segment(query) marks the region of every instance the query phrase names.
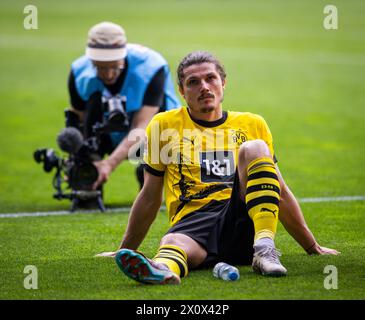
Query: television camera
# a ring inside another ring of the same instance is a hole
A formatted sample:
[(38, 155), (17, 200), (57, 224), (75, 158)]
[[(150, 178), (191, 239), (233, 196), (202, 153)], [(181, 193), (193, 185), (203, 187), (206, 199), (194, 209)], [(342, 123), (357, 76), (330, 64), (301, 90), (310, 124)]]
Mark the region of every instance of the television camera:
[[(74, 211), (79, 207), (98, 207), (100, 211), (104, 212), (106, 210), (103, 202), (103, 197), (101, 187), (97, 190), (93, 190), (93, 184), (98, 180), (98, 171), (93, 162), (102, 159), (98, 153), (101, 134), (117, 131), (127, 131), (129, 128), (129, 121), (127, 113), (125, 111), (125, 101), (121, 96), (117, 95), (109, 98), (102, 97), (103, 121), (94, 123), (92, 130), (93, 135), (85, 140), (80, 131), (73, 127), (68, 127), (62, 130), (57, 137), (57, 144), (61, 150), (68, 153), (68, 158), (60, 157), (53, 149), (47, 148), (38, 149), (33, 153), (34, 159), (37, 163), (43, 163), (43, 170), (48, 173), (55, 169), (55, 174), (53, 178), (52, 185), (56, 191), (53, 196), (56, 200), (68, 199), (72, 201), (70, 212)], [(71, 112), (67, 110), (64, 112)]]

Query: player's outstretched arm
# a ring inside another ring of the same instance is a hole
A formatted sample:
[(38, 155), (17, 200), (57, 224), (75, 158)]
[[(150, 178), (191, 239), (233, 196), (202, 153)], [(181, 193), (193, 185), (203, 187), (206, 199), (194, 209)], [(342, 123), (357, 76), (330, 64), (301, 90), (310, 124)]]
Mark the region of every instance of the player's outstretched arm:
[(142, 242), (146, 235), (159, 210), (162, 201), (163, 181), (163, 177), (155, 176), (145, 171), (144, 178), (144, 184), (133, 205), (129, 217), (127, 228), (120, 246), (120, 248), (127, 248), (136, 250)]
[(336, 250), (332, 249), (323, 247), (318, 244), (314, 236), (307, 225), (300, 207), (295, 197), (288, 187), (285, 183), (283, 179), (279, 170), (277, 164), (276, 167), (281, 187), (281, 196), (279, 208), (279, 217), (280, 221), (288, 232), (302, 247), (308, 254), (329, 254), (336, 255), (340, 253)]
[[(126, 230), (119, 248), (127, 248), (136, 250), (142, 242), (145, 237), (159, 210), (162, 201), (163, 181), (163, 177), (155, 176), (145, 171), (143, 187), (136, 198), (131, 209)], [(117, 252), (105, 252), (95, 255), (101, 257), (114, 257)]]

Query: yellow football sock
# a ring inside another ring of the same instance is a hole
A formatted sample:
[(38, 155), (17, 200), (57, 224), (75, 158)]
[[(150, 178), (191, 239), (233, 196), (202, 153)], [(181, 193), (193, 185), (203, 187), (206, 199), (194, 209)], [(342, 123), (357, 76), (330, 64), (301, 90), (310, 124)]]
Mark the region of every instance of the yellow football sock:
[(247, 178), (246, 205), (249, 215), (253, 221), (255, 230), (255, 241), (262, 238), (267, 237), (274, 239), (276, 231), (279, 211), (280, 187), (275, 166), (273, 160), (267, 156), (253, 160), (248, 166), (247, 171), (248, 180)]
[(164, 245), (160, 246), (156, 255), (153, 260), (160, 263), (163, 263), (169, 267), (169, 269), (181, 277), (187, 276), (188, 272), (187, 256), (184, 250), (174, 245)]

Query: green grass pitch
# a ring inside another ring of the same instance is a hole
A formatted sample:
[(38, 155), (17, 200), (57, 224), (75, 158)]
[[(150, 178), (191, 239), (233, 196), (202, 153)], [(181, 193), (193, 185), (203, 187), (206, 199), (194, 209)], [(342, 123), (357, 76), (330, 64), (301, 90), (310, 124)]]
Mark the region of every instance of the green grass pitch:
[[(330, 1), (338, 10), (338, 30), (327, 30), (323, 27), (325, 0), (289, 1), (192, 0), (174, 1), (31, 1), (38, 9), (38, 30), (25, 30), (23, 9), (30, 2), (2, 0), (0, 8), (0, 213), (68, 210), (70, 203), (52, 200), (51, 179), (31, 157), (37, 147), (56, 147), (55, 137), (63, 126), (63, 111), (68, 105), (66, 81), (71, 61), (83, 53), (87, 31), (91, 25), (106, 19), (124, 25), (130, 42), (140, 43), (158, 50), (165, 56), (174, 72), (180, 59), (190, 51), (201, 49), (213, 52), (224, 62), (228, 75), (224, 109), (249, 111), (263, 115), (273, 132), (275, 149), (283, 177), (298, 198), (365, 195), (365, 135), (364, 131), (365, 115), (365, 4), (362, 0)], [(319, 242), (342, 252), (340, 256), (307, 256), (279, 224), (276, 243), (283, 255), (281, 259), (289, 271), (286, 278), (264, 278), (253, 273), (250, 267), (240, 267), (240, 281), (229, 283), (213, 278), (211, 270), (194, 271), (178, 286), (148, 286), (135, 283), (120, 272), (112, 259), (92, 257), (97, 253), (117, 249), (129, 216), (122, 212), (91, 214), (80, 213), (64, 216), (0, 218), (0, 299), (185, 299), (365, 299), (365, 242), (364, 201), (348, 202), (303, 203), (302, 207), (308, 224)], [(130, 205), (138, 192), (132, 164), (124, 163), (114, 173), (105, 188), (105, 201), (108, 208)], [(140, 249), (149, 256), (154, 255), (161, 237), (168, 227), (166, 213), (161, 211)], [(26, 265), (35, 265), (38, 270), (38, 290), (26, 290), (23, 285), (26, 275), (23, 271)], [(338, 288), (329, 290), (324, 287), (326, 265), (335, 265), (338, 271)]]

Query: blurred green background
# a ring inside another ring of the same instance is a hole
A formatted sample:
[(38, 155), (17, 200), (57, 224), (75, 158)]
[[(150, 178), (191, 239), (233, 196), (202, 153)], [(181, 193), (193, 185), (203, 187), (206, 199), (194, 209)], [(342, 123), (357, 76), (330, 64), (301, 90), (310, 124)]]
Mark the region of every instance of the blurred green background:
[[(365, 20), (364, 1), (333, 1), (338, 10), (338, 30), (326, 30), (323, 26), (325, 1), (238, 1), (233, 0), (193, 1), (186, 0), (166, 1), (32, 1), (38, 9), (38, 30), (24, 30), (24, 8), (29, 1), (2, 1), (0, 5), (0, 98), (1, 104), (0, 133), (0, 212), (8, 212), (67, 209), (70, 203), (52, 200), (51, 175), (43, 172), (41, 167), (32, 160), (32, 152), (39, 147), (52, 147), (57, 149), (55, 138), (64, 125), (63, 110), (68, 106), (67, 77), (71, 62), (84, 53), (87, 31), (95, 23), (106, 20), (121, 24), (126, 30), (129, 42), (144, 44), (162, 53), (170, 64), (175, 79), (175, 70), (181, 58), (192, 50), (208, 50), (218, 56), (227, 67), (228, 81), (224, 106), (228, 110), (250, 111), (264, 115), (273, 133), (277, 157), (286, 180), (299, 197), (363, 194), (365, 172), (362, 168), (365, 159), (364, 140)], [(137, 186), (131, 165), (125, 162), (112, 176), (105, 189), (106, 203), (112, 205), (130, 204), (137, 193)]]
[[(329, 2), (338, 8), (338, 30), (326, 30), (323, 26), (325, 1), (318, 0), (256, 1), (229, 0), (111, 1), (31, 1), (38, 9), (38, 30), (24, 30), (24, 10), (29, 1), (1, 0), (0, 8), (0, 213), (66, 210), (70, 207), (69, 201), (59, 202), (52, 199), (51, 175), (44, 173), (40, 165), (33, 161), (33, 151), (40, 147), (56, 148), (56, 136), (64, 125), (63, 111), (68, 105), (67, 78), (71, 62), (84, 53), (87, 31), (92, 25), (105, 20), (121, 24), (125, 28), (129, 42), (142, 44), (161, 52), (170, 64), (175, 79), (175, 70), (182, 57), (192, 50), (209, 50), (224, 62), (228, 75), (224, 109), (250, 111), (262, 115), (268, 123), (274, 136), (274, 145), (280, 168), (285, 180), (298, 198), (313, 197), (364, 195), (365, 129), (365, 2), (361, 0), (336, 0)], [(129, 299), (166, 299), (172, 296), (178, 299), (298, 299), (365, 299), (363, 259), (364, 255), (364, 202), (331, 202), (302, 205), (308, 224), (321, 244), (341, 250), (340, 257), (306, 257), (304, 252), (279, 225), (277, 243), (284, 253), (282, 261), (289, 271), (287, 279), (259, 279), (246, 267), (240, 267), (242, 281), (224, 286), (207, 271), (192, 272), (179, 288), (142, 287), (121, 276), (112, 261), (92, 259), (94, 253), (117, 249), (128, 218), (126, 213), (114, 213), (0, 220), (0, 250), (1, 298), (50, 299), (108, 298)], [(107, 207), (130, 205), (138, 192), (133, 166), (126, 161), (116, 170), (105, 187), (105, 202)], [(165, 214), (160, 214), (141, 248), (149, 257), (154, 254), (161, 236), (168, 227)], [(35, 264), (40, 270), (40, 290), (23, 290), (23, 269), (26, 264)], [(340, 279), (339, 290), (324, 290), (323, 285), (323, 268), (327, 263), (338, 266)]]

